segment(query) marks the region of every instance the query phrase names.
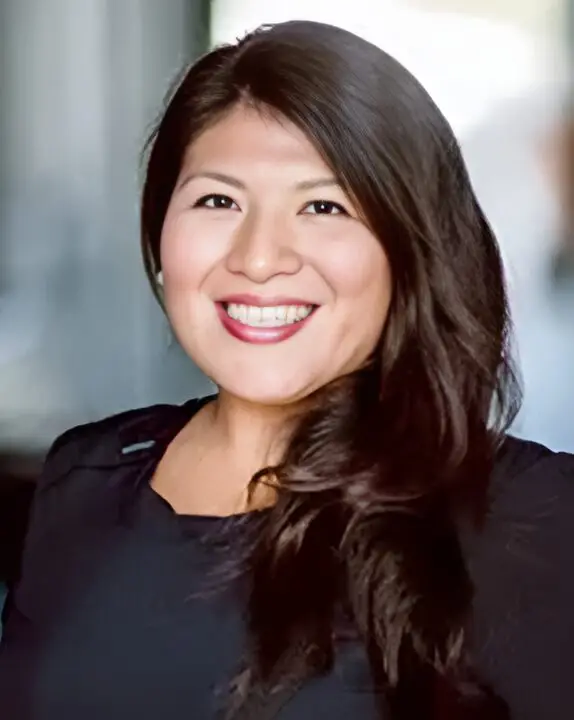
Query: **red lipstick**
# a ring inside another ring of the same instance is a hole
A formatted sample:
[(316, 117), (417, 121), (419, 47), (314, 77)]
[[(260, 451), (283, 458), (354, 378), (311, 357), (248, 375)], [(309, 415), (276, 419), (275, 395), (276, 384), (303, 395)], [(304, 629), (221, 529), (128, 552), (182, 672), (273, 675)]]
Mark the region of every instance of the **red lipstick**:
[(229, 316), (225, 308), (230, 303), (258, 307), (285, 306), (302, 306), (307, 307), (312, 304), (298, 299), (282, 297), (265, 298), (249, 295), (236, 295), (226, 297), (216, 303), (218, 315), (223, 326), (232, 336), (241, 341), (252, 344), (268, 344), (277, 343), (287, 340), (301, 330), (310, 320), (314, 313), (315, 307), (306, 318), (285, 325), (274, 327), (256, 327), (245, 324)]

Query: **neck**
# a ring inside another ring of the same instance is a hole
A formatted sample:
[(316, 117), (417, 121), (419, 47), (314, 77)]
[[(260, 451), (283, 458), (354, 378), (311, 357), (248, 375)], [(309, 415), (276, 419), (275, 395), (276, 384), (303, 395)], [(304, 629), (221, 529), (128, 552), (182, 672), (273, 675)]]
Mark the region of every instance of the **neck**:
[[(256, 473), (281, 461), (299, 405), (273, 407), (250, 403), (221, 392), (216, 399), (202, 407), (174, 440), (156, 470), (152, 483), (154, 489), (180, 513), (224, 516), (271, 506), (276, 500), (272, 474), (265, 478), (266, 482), (251, 484), (250, 481)], [(190, 468), (193, 468), (193, 483), (189, 482)]]
[(275, 464), (280, 460), (288, 439), (289, 433), (297, 413), (298, 406), (274, 406), (252, 403), (220, 391), (218, 397), (212, 404), (209, 422), (211, 434), (222, 451), (230, 458), (234, 458), (239, 466), (247, 467), (255, 471), (263, 467)]

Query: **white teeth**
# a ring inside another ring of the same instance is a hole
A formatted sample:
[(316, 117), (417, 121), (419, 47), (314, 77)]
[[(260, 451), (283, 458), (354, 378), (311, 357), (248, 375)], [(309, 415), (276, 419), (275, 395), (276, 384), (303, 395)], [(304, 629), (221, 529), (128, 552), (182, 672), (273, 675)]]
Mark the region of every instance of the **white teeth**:
[(246, 312), (246, 317), (245, 324), (252, 326), (257, 326), (261, 325), (262, 317), (261, 307), (248, 306)]
[(275, 320), (275, 309), (272, 307), (262, 307), (261, 310), (261, 321), (266, 323), (271, 322)]
[(227, 314), (232, 318), (243, 324), (255, 327), (278, 327), (300, 321), (304, 319), (310, 314), (313, 309), (313, 305), (271, 306), (262, 307), (245, 305), (233, 303), (229, 303), (225, 307)]

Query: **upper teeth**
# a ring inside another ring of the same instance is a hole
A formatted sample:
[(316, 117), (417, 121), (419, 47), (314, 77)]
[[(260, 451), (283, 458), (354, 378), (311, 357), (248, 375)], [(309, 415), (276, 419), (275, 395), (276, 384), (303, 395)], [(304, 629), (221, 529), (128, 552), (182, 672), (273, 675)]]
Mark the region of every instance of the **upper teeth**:
[(261, 327), (276, 327), (296, 322), (305, 319), (311, 312), (314, 305), (299, 305), (262, 307), (245, 305), (241, 304), (230, 303), (225, 306), (227, 312), (230, 317), (246, 325)]

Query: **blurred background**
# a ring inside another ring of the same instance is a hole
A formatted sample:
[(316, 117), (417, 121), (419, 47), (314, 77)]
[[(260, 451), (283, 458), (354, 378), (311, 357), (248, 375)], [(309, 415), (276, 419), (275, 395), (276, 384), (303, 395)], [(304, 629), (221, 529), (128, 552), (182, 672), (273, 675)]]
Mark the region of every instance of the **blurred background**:
[(19, 0), (2, 0), (0, 7), (0, 467), (4, 500), (0, 500), (0, 548), (5, 546), (13, 519), (26, 512), (29, 488), (49, 443), (64, 428), (132, 407), (165, 401), (178, 402), (209, 390), (209, 383), (181, 353), (146, 285), (139, 255), (138, 200), (141, 177), (140, 150), (162, 106), (163, 95), (182, 68), (213, 44), (232, 40), (259, 24), (297, 18), (322, 20), (356, 31), (393, 54), (421, 79), (451, 122), (462, 144), (480, 200), (497, 232), (506, 260), (526, 401), (514, 431), (556, 448), (574, 451), (574, 226), (572, 222), (573, 108), (568, 92), (569, 69), (574, 53), (574, 0), (341, 0), (334, 9), (332, 0)]

